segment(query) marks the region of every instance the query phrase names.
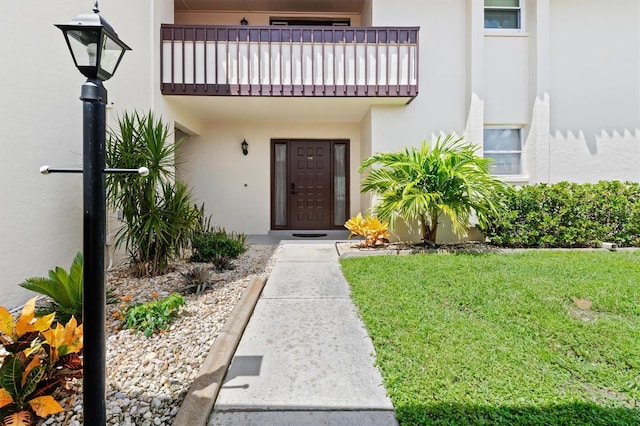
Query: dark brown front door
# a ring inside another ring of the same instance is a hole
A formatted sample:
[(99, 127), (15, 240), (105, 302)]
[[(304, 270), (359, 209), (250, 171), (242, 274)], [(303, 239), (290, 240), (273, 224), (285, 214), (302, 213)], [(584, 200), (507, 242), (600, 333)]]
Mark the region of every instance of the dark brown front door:
[(291, 197), (290, 208), (291, 228), (301, 230), (313, 230), (330, 229), (331, 225), (331, 168), (330, 143), (326, 141), (312, 141), (290, 141), (289, 150), (291, 156), (289, 164), (290, 188)]
[(319, 230), (342, 229), (345, 221), (348, 209), (348, 140), (279, 140), (272, 140), (271, 159), (272, 163), (271, 184), (271, 229), (310, 230)]

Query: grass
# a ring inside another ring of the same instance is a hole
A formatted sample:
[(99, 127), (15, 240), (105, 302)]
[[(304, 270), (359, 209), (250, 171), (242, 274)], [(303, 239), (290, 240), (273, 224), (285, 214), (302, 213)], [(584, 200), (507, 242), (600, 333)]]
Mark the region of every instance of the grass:
[(352, 295), (374, 342), (378, 364), (401, 425), (640, 425), (640, 252), (532, 251), (519, 254), (381, 256), (342, 260), (343, 271), (352, 288)]

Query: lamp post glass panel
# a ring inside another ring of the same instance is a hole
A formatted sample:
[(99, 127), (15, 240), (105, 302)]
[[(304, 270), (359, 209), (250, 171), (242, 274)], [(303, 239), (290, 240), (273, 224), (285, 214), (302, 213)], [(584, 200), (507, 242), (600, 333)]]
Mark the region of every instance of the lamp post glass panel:
[(80, 14), (68, 24), (55, 25), (63, 31), (66, 41), (76, 66), (81, 73), (89, 78), (96, 78), (102, 81), (107, 80), (113, 76), (126, 50), (131, 50), (125, 43), (120, 40), (110, 24), (99, 15), (96, 1), (93, 14)]
[[(83, 103), (83, 245), (84, 260), (83, 281), (84, 367), (83, 391), (84, 425), (106, 425), (105, 371), (106, 367), (106, 340), (105, 323), (106, 301), (104, 277), (104, 263), (106, 212), (106, 202), (104, 177), (105, 169), (106, 112), (107, 92), (102, 83), (113, 76), (128, 46), (120, 40), (114, 30), (99, 14), (97, 0), (92, 13), (79, 15), (68, 24), (55, 25), (62, 30), (76, 67), (87, 79), (81, 90), (81, 99)], [(129, 172), (137, 173), (138, 169)]]

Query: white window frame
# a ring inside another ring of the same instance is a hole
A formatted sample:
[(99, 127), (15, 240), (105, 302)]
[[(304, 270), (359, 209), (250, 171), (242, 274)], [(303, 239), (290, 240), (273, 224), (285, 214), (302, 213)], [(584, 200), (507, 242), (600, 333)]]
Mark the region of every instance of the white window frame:
[(485, 15), (483, 12), (483, 23), (486, 34), (519, 34), (525, 32), (525, 0), (519, 0), (519, 7), (508, 7), (484, 6), (484, 11), (491, 10), (517, 10), (519, 13), (519, 28), (486, 28), (486, 20), (484, 20)]
[(523, 156), (524, 151), (523, 128), (522, 126), (496, 125), (485, 125), (483, 130), (517, 130), (519, 138), (520, 146), (520, 150), (486, 150), (484, 144), (484, 136), (483, 139), (483, 157), (486, 157), (486, 154), (519, 154), (518, 174), (492, 174), (495, 176), (503, 178), (506, 177), (521, 177), (525, 176)]

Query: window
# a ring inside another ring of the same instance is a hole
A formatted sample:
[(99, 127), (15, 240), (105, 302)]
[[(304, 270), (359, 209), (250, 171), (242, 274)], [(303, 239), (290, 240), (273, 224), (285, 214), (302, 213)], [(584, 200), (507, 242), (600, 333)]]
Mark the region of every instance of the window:
[(522, 29), (522, 20), (521, 13), (522, 11), (521, 0), (485, 0), (484, 15), (484, 25), (486, 29)]
[(492, 174), (499, 175), (518, 175), (522, 174), (521, 162), (522, 152), (521, 129), (517, 128), (484, 128), (484, 157), (493, 159), (491, 170)]

